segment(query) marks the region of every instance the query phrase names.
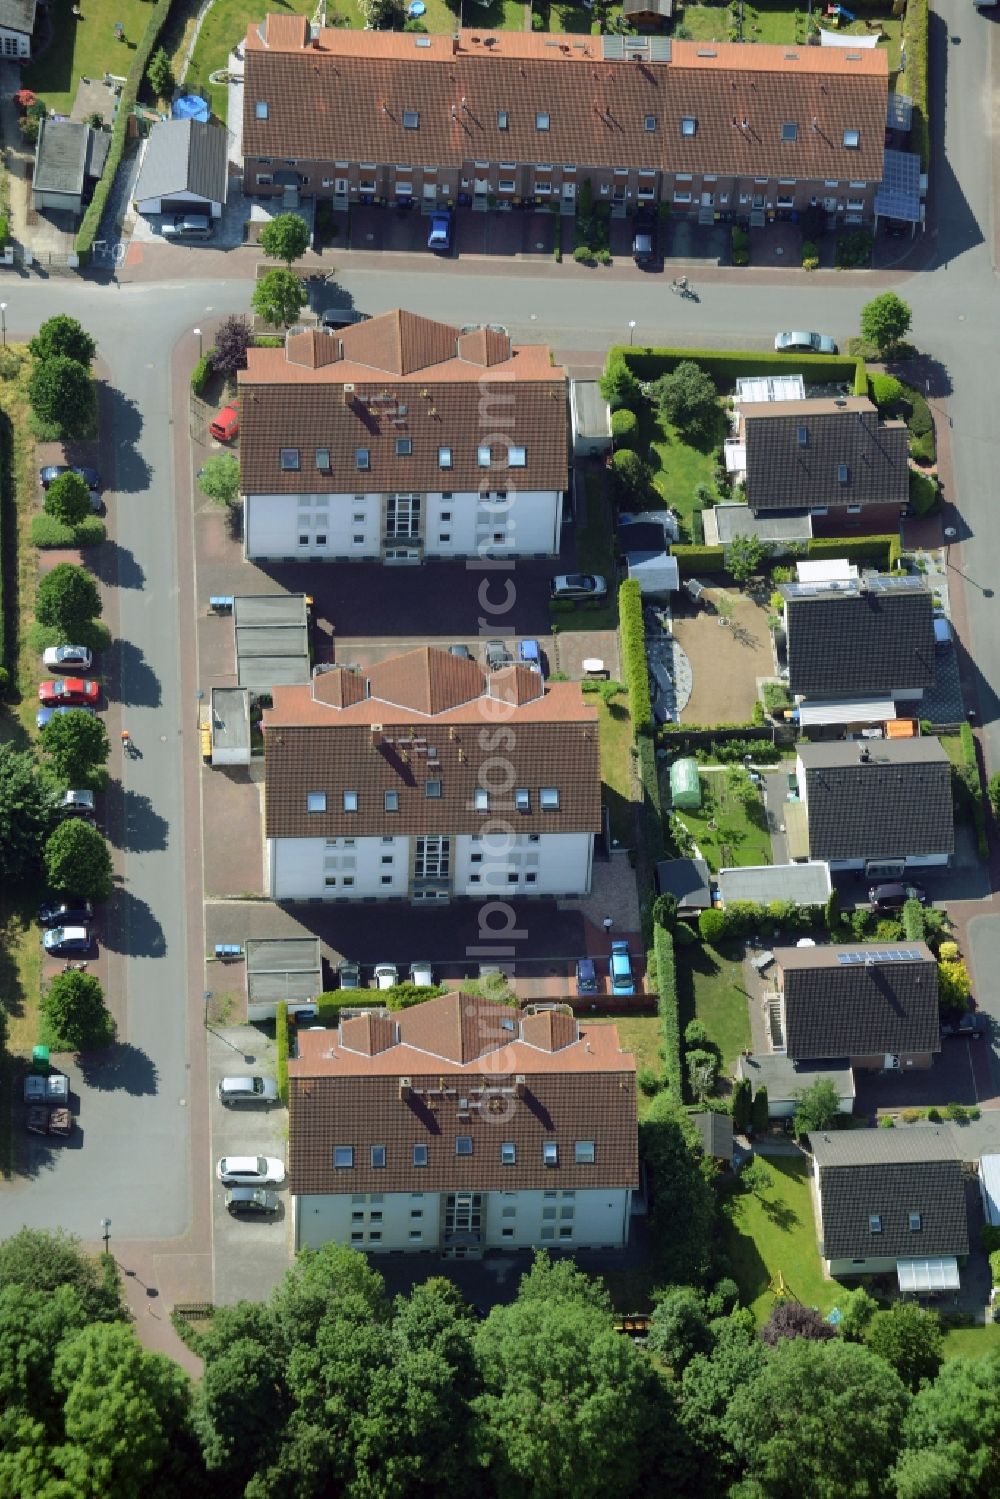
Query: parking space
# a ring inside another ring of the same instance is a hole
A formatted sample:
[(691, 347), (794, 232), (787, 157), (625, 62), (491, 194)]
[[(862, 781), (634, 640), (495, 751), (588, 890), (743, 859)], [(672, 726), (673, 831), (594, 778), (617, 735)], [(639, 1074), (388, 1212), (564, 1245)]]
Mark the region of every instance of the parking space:
[(871, 1072), (860, 1069), (855, 1070), (856, 1099), (855, 1112), (859, 1117), (872, 1117), (878, 1112), (924, 1107), (943, 1108), (951, 1102), (973, 1107), (992, 1095), (990, 1076), (990, 1045), (987, 1039), (973, 1040), (963, 1037), (952, 1037), (942, 1041), (941, 1051), (928, 1069), (903, 1071)]
[(208, 1030), (209, 1113), (211, 1149), (203, 1168), (211, 1180), (213, 1244), (213, 1302), (226, 1305), (241, 1299), (264, 1300), (279, 1282), (291, 1260), (291, 1209), (287, 1186), (266, 1189), (276, 1191), (281, 1205), (276, 1215), (258, 1218), (233, 1218), (225, 1208), (226, 1189), (215, 1179), (216, 1162), (224, 1155), (267, 1155), (287, 1161), (287, 1112), (281, 1105), (224, 1106), (217, 1097), (218, 1082), (225, 1076), (246, 1074), (276, 1077), (275, 1041), (256, 1028), (247, 1026)]
[[(548, 211), (478, 212), (469, 207), (459, 207), (453, 211), (453, 236), (452, 257), (470, 254), (517, 257), (524, 255), (551, 256), (562, 221), (559, 216)], [(432, 254), (427, 247), (430, 219), (416, 203), (411, 206), (390, 205), (382, 207), (352, 204), (350, 217), (350, 250)]]
[(161, 244), (174, 251), (178, 258), (178, 268), (187, 271), (187, 266), (182, 264), (181, 257), (189, 256), (192, 248), (208, 251), (226, 250), (238, 247), (245, 242), (248, 222), (251, 217), (251, 205), (243, 196), (240, 175), (231, 167), (228, 198), (220, 219), (216, 220), (212, 238), (207, 241), (171, 241), (162, 235), (163, 223), (175, 215), (152, 215), (148, 218), (136, 214), (132, 234), (132, 241), (141, 244)]

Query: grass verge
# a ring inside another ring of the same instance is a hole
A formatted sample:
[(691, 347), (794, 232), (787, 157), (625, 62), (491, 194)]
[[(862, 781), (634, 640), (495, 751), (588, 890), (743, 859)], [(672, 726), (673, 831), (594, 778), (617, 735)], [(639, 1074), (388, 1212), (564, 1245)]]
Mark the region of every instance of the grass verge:
[(982, 1357), (989, 1353), (1000, 1351), (1000, 1324), (988, 1323), (983, 1326), (968, 1328), (956, 1328), (944, 1331), (944, 1358), (948, 1360), (959, 1357), (968, 1358)]

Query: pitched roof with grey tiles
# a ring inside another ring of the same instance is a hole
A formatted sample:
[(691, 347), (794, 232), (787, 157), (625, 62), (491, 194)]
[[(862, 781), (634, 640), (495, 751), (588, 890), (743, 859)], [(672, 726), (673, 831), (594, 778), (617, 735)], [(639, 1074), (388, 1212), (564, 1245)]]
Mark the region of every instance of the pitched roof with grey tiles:
[[(370, 491), (564, 490), (569, 476), (565, 369), (552, 364), (547, 346), (514, 346), (506, 335), (487, 328), (464, 334), (459, 328), (398, 309), (334, 333), (312, 330), (289, 335), (285, 348), (248, 350), (248, 367), (238, 375), (242, 401), (240, 447), (242, 493), (354, 493), (360, 486)], [(294, 450), (298, 467), (283, 467), (282, 453)]]
[[(810, 1135), (810, 1146), (818, 1166), (823, 1256), (828, 1259), (884, 1257), (915, 1258), (965, 1255), (969, 1248), (968, 1223), (960, 1154), (948, 1131), (918, 1126), (888, 1131), (870, 1129)], [(910, 1227), (910, 1214), (919, 1214), (919, 1226)], [(873, 1232), (871, 1217), (878, 1217), (879, 1229)]]
[[(448, 994), (403, 1011), (344, 1020), (338, 1030), (302, 1032), (298, 1057), (290, 1062), (289, 1174), (293, 1194), (366, 1191), (515, 1190), (550, 1188), (634, 1187), (638, 1185), (635, 1057), (621, 1050), (615, 1025), (588, 1027), (562, 1011), (522, 1016), (507, 1006), (464, 994)], [(333, 1151), (339, 1144), (353, 1147), (353, 1167), (336, 1169)], [(593, 1163), (575, 1161), (576, 1141), (594, 1142)], [(413, 1166), (413, 1145), (427, 1146), (427, 1166)], [(385, 1146), (385, 1167), (371, 1166), (371, 1147)], [(514, 1163), (501, 1162), (500, 1143), (514, 1145)], [(556, 1144), (556, 1163), (546, 1165), (542, 1143)], [(470, 1154), (457, 1154), (458, 1137), (471, 1141)]]
[(863, 947), (820, 946), (808, 949), (776, 949), (773, 956), (782, 973), (787, 1054), (794, 1059), (819, 1059), (887, 1054), (936, 1052), (940, 1049), (937, 964), (924, 942)]
[(178, 193), (189, 192), (206, 201), (224, 203), (227, 195), (228, 173), (227, 137), (224, 129), (213, 121), (168, 120), (157, 122), (151, 130), (133, 196), (137, 201), (168, 198)]
[(470, 160), (571, 163), (586, 166), (796, 178), (881, 181), (888, 88), (887, 64), (882, 51), (667, 42), (668, 59), (627, 60), (618, 38), (553, 38), (508, 31), (462, 30), (453, 37), (324, 29), (311, 42), (305, 26), (272, 16), (248, 29), (245, 48), (243, 146), (245, 157), (320, 159), (446, 167)]
[(914, 580), (912, 589), (879, 588), (877, 579), (867, 579), (860, 589), (797, 594), (794, 586), (786, 591), (785, 620), (790, 692), (809, 698), (891, 693), (895, 690), (924, 689), (934, 685), (936, 675), (932, 593), (922, 580)]
[(786, 401), (754, 405), (743, 410), (747, 500), (754, 512), (824, 506), (835, 510), (857, 505), (894, 504), (905, 510), (909, 500), (908, 435), (905, 422), (880, 423), (877, 411), (867, 397), (844, 397), (831, 400)]
[[(511, 787), (529, 791), (529, 810), (516, 812), (518, 829), (528, 834), (600, 830), (600, 772), (596, 709), (584, 700), (578, 683), (543, 683), (538, 674), (518, 667), (490, 675), (477, 664), (425, 646), (371, 667), (359, 690), (345, 691), (338, 671), (320, 674), (310, 686), (274, 688), (272, 708), (264, 711), (267, 837), (316, 837), (478, 833), (498, 813), (514, 814), (512, 793), (490, 792), (486, 806), (478, 807), (476, 794), (491, 782), (481, 768), (495, 758), (495, 738), (489, 726), (502, 725)], [(542, 809), (539, 798), (543, 787), (559, 791), (558, 809)], [(309, 793), (325, 795), (325, 811), (308, 811)], [(344, 811), (344, 792), (357, 793), (357, 811)], [(385, 812), (385, 793), (396, 793), (398, 810)]]
[(0, 27), (30, 36), (34, 28), (37, 5), (37, 0), (0, 0)]
[(32, 184), (33, 193), (60, 193), (69, 196), (80, 195), (85, 185), (92, 138), (96, 132), (83, 122), (45, 119), (41, 123)]
[(692, 1114), (692, 1121), (697, 1129), (704, 1154), (710, 1157), (731, 1162), (733, 1155), (734, 1134), (732, 1116), (714, 1111)]
[(954, 852), (955, 842), (950, 761), (937, 738), (867, 742), (839, 741), (800, 744), (797, 753), (805, 773), (809, 857), (818, 860), (896, 859)]

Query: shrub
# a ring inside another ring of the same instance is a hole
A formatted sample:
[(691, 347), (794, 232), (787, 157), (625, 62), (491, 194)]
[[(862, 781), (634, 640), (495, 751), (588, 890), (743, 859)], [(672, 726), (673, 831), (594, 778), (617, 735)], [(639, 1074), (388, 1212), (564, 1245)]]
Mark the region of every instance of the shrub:
[(699, 546), (675, 544), (670, 547), (671, 555), (677, 558), (681, 577), (688, 578), (710, 573), (725, 571), (725, 549), (722, 545), (714, 546), (703, 545)]
[(881, 410), (895, 407), (901, 400), (903, 396), (903, 387), (901, 382), (894, 376), (884, 373), (874, 373), (869, 378), (869, 390), (872, 401)]
[(616, 446), (620, 448), (631, 448), (635, 447), (638, 435), (638, 419), (634, 411), (627, 408), (621, 408), (613, 412), (611, 424), (612, 437)]
[(644, 509), (653, 500), (652, 469), (637, 453), (627, 446), (621, 446), (613, 455), (611, 463), (611, 478), (615, 501), (622, 509)]
[(874, 937), (877, 942), (884, 944), (891, 944), (900, 941), (904, 934), (903, 923), (896, 919), (886, 918), (876, 921)]
[(992, 1285), (1000, 1287), (1000, 1248), (991, 1251), (989, 1257)]
[(96, 407), (93, 382), (86, 367), (66, 356), (55, 356), (35, 362), (28, 382), (28, 398), (34, 415), (40, 423), (54, 430), (58, 438), (70, 439), (86, 437), (93, 431)]
[(685, 1062), (689, 1086), (692, 1095), (697, 1102), (702, 1102), (714, 1091), (718, 1077), (720, 1064), (718, 1053), (709, 1050), (696, 1048), (686, 1052)]
[(619, 587), (619, 614), (624, 678), (628, 694), (634, 735), (647, 736), (653, 732), (653, 718), (650, 692), (641, 591), (637, 580), (627, 580)]
[(638, 380), (622, 359), (612, 360), (609, 356), (609, 361), (599, 381), (599, 388), (603, 397), (614, 411), (627, 407), (631, 407), (641, 399), (641, 394)]
[(0, 251), (5, 250), (10, 239), (9, 220), (5, 215), (0, 215)]
[(684, 1032), (684, 1042), (687, 1047), (702, 1047), (711, 1040), (707, 1027), (699, 1019), (693, 1019), (686, 1026)]
[(928, 93), (929, 45), (928, 41), (929, 13), (929, 0), (910, 0), (903, 15), (902, 30), (902, 42), (906, 55), (906, 88), (913, 101), (910, 141), (910, 149), (920, 154), (922, 171), (928, 170), (930, 155)]
[(100, 544), (105, 538), (105, 526), (97, 516), (89, 516), (76, 525), (69, 525), (43, 513), (32, 517), (31, 538), (34, 545), (41, 549), (83, 548)]
[(811, 271), (818, 268), (820, 259), (819, 248), (813, 241), (805, 241), (802, 246), (802, 265), (804, 269)]
[(995, 772), (990, 778), (988, 784), (988, 795), (990, 803), (995, 815), (1000, 817), (1000, 772)]
[(981, 1250), (988, 1255), (1000, 1249), (1000, 1226), (983, 1223), (980, 1228), (979, 1238)]
[(643, 1068), (637, 1074), (637, 1084), (641, 1093), (650, 1098), (660, 1091), (663, 1085), (661, 1080), (652, 1068)]
[(576, 247), (573, 252), (573, 258), (575, 262), (592, 267), (598, 263), (594, 251), (584, 244)]
[(950, 962), (957, 961), (960, 956), (960, 951), (957, 942), (949, 940), (940, 943), (938, 949), (938, 956), (941, 961)]
[(201, 356), (192, 369), (190, 381), (192, 391), (198, 398), (202, 397), (213, 370), (213, 358), (214, 350), (210, 349)]
[(751, 1127), (755, 1133), (766, 1131), (769, 1123), (769, 1104), (767, 1086), (761, 1085), (756, 1091), (753, 1097), (751, 1109)]
[(288, 1071), (289, 1049), (289, 1028), (288, 1007), (285, 1002), (280, 1002), (276, 1005), (275, 1026), (277, 1083), (281, 1102), (287, 1107), (289, 1091)]
[(739, 1134), (745, 1133), (751, 1122), (752, 1096), (751, 1084), (749, 1078), (741, 1077), (736, 1080), (733, 1086), (732, 1097), (732, 1115), (734, 1131)]
[(723, 912), (715, 908), (710, 908), (701, 912), (698, 919), (699, 931), (701, 938), (712, 945), (716, 945), (726, 937), (727, 922)]
[(905, 901), (902, 912), (905, 940), (912, 942), (924, 940), (926, 929), (923, 908), (919, 901), (915, 899)]
[(936, 509), (939, 501), (939, 487), (937, 479), (923, 475), (911, 469), (908, 476), (910, 505), (917, 516), (925, 516)]

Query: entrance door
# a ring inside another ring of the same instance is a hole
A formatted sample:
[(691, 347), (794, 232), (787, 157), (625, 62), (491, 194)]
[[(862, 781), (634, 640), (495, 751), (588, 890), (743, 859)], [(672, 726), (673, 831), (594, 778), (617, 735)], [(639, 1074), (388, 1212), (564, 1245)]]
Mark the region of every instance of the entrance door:
[(884, 1057), (884, 1070), (900, 1070), (900, 1059), (899, 1055), (886, 1053)]
[(567, 181), (562, 184), (562, 196), (564, 201), (569, 202), (575, 201), (576, 195), (576, 183)]

